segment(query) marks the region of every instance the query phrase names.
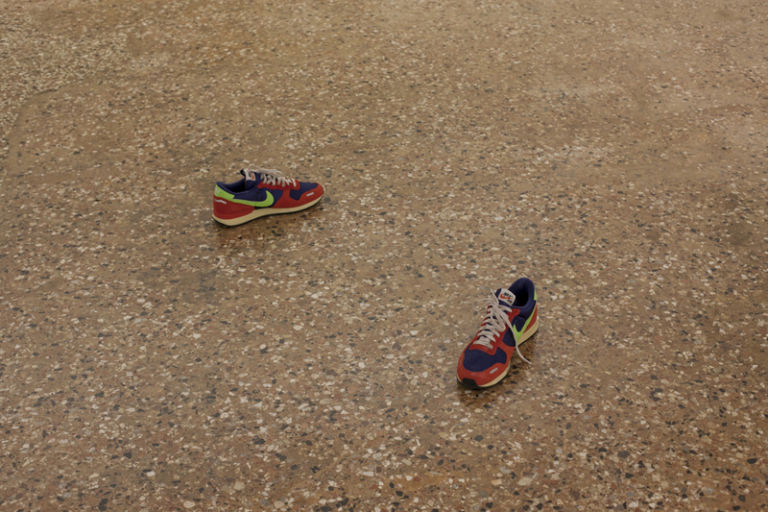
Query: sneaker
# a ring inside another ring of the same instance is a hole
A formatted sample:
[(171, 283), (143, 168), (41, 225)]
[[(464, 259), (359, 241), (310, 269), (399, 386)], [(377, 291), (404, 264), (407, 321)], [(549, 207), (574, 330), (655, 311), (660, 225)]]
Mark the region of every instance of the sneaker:
[(235, 226), (266, 215), (297, 212), (315, 205), (321, 198), (325, 190), (319, 183), (302, 182), (284, 176), (280, 171), (269, 169), (244, 169), (240, 171), (244, 178), (232, 183), (217, 182), (214, 192), (213, 203), (213, 218), (224, 225)]
[(520, 352), (518, 347), (532, 336), (538, 328), (537, 297), (532, 280), (520, 278), (507, 289), (500, 289), (491, 294), (486, 315), (476, 335), (463, 351), (458, 361), (457, 376), (459, 382), (470, 388), (487, 388), (500, 382), (509, 372), (512, 356), (516, 352), (521, 360), (529, 362)]

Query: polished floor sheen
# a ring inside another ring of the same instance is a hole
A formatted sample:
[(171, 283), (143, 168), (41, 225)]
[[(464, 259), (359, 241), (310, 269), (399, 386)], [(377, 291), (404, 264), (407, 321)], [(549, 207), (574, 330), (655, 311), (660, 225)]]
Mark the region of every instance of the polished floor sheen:
[[(768, 5), (763, 0), (636, 2), (619, 1), (395, 0), (145, 0), (0, 0), (0, 511), (425, 511), (768, 510), (768, 52)], [(540, 328), (506, 379), (483, 393), (464, 389), (455, 380), (457, 356), (479, 327), (487, 294), (523, 275), (535, 280), (540, 300)], [(325, 185), (326, 197), (312, 209), (226, 229), (210, 219), (214, 181), (232, 181), (243, 166), (262, 166)]]

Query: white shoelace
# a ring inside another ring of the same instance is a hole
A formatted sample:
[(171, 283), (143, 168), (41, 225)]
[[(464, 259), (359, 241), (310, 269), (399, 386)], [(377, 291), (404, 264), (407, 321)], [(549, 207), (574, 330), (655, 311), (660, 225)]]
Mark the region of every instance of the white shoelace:
[(247, 168), (243, 170), (244, 175), (248, 178), (248, 173), (261, 174), (262, 176), (262, 182), (268, 185), (289, 186), (297, 186), (296, 179), (285, 177), (281, 171), (274, 169), (254, 168), (256, 169)]
[[(514, 333), (514, 329), (509, 319), (508, 313), (514, 308), (501, 303), (492, 291), (488, 306), (488, 311), (481, 325), (481, 329), (477, 339), (473, 344), (478, 344), (492, 350), (494, 340), (505, 328), (509, 328)], [(515, 350), (521, 360), (529, 364), (531, 363), (521, 353), (517, 344)]]

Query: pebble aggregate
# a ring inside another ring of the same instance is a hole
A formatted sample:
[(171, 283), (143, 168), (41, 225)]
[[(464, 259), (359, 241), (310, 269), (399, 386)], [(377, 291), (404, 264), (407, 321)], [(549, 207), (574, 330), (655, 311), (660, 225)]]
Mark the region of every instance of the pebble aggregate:
[[(768, 4), (757, 0), (646, 3), (467, 0), (308, 1), (180, 0), (44, 0), (32, 2), (0, 2), (0, 510), (279, 511), (768, 510), (768, 59)], [(533, 278), (539, 294), (541, 329), (522, 349), (531, 366), (516, 360), (503, 383), (481, 393), (462, 388), (455, 380), (456, 359), (481, 322), (484, 296), (522, 276)], [(224, 229), (210, 218), (214, 182), (234, 180), (243, 166), (262, 166), (325, 185), (326, 197), (313, 209)]]

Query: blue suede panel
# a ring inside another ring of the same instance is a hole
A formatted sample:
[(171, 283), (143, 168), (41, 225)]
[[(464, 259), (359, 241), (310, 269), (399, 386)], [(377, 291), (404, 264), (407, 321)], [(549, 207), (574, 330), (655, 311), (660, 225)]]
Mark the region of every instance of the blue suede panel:
[(481, 350), (470, 350), (472, 349), (466, 351), (464, 356), (463, 365), (468, 371), (483, 371), (498, 363), (506, 363), (506, 355), (504, 351), (500, 349), (496, 349), (495, 355), (490, 355)]

